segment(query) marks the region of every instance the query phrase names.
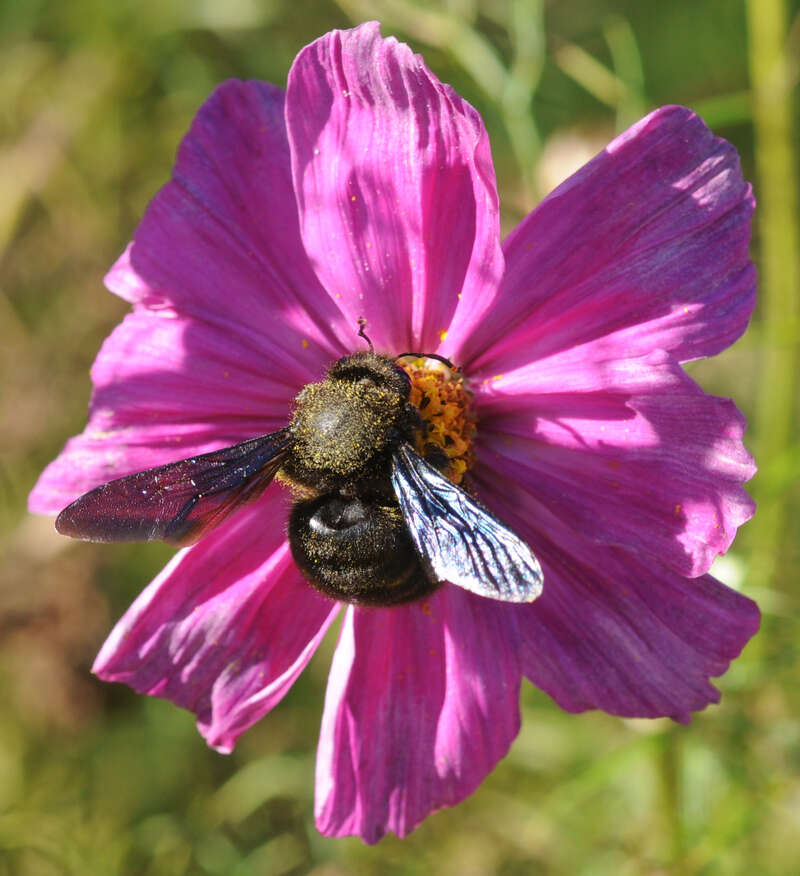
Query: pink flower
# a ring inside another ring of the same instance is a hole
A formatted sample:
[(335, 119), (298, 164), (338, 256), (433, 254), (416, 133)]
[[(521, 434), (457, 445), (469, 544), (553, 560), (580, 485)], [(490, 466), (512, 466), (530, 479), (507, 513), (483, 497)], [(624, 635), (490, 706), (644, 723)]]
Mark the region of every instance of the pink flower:
[(322, 37), (297, 55), (285, 92), (262, 82), (227, 81), (204, 104), (180, 148), (173, 178), (153, 199), (131, 245), (108, 274), (107, 286), (134, 306), (97, 355), (89, 425), (44, 472), (29, 501), (34, 511), (55, 513), (85, 490), (122, 475), (238, 442), (286, 426), (293, 398), (334, 360), (364, 347), (354, 330), (361, 315), (378, 352), (435, 351), (459, 363), (470, 384), (477, 418), (475, 484), (482, 500), (533, 547), (544, 568), (544, 594), (532, 605), (506, 605), (445, 585), (429, 599), (393, 608), (366, 609), (329, 602), (306, 584), (293, 562), (286, 542), (287, 493), (276, 485), (193, 547), (181, 550), (121, 619), (96, 660), (95, 673), (193, 710), (208, 744), (224, 752), (286, 694), (340, 611), (343, 622), (325, 701), (317, 765), (317, 824), (325, 835), (357, 834), (371, 844), (390, 830), (403, 837), (432, 811), (467, 797), (507, 751), (519, 728), (518, 692), (524, 675), (569, 712), (597, 708), (622, 716), (669, 716), (680, 722), (720, 697), (708, 678), (723, 673), (758, 627), (757, 607), (705, 573), (754, 509), (741, 484), (756, 470), (741, 441), (745, 422), (732, 402), (704, 394), (680, 363), (718, 353), (742, 335), (753, 307), (755, 275), (747, 256), (752, 193), (742, 179), (735, 150), (684, 107), (663, 107), (642, 120), (557, 189), (501, 243), (495, 180), (486, 132), (476, 111), (433, 76), (420, 58), (370, 24)]

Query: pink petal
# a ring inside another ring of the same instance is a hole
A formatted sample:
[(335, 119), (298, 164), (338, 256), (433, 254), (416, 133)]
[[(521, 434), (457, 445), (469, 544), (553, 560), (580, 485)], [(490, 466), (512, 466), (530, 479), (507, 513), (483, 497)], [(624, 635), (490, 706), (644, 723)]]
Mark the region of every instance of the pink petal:
[(757, 605), (708, 576), (689, 580), (634, 552), (595, 545), (570, 530), (522, 491), (509, 491), (486, 481), (481, 486), (481, 497), (533, 547), (544, 569), (544, 591), (534, 604), (517, 607), (524, 674), (567, 711), (577, 712), (593, 708), (628, 717), (669, 717), (686, 724), (691, 713), (719, 700), (719, 693), (708, 680), (723, 673), (760, 626)]
[(705, 394), (669, 354), (660, 351), (637, 359), (591, 362), (592, 351), (580, 347), (476, 387), (476, 409), (481, 422), (477, 457), (501, 480), (517, 484), (589, 542), (637, 550), (692, 578), (706, 572), (717, 555), (728, 550), (738, 527), (752, 516), (755, 506), (741, 485), (755, 473), (754, 462), (742, 443), (745, 421), (732, 402)]
[(682, 107), (664, 107), (650, 114), (610, 144), (605, 151), (554, 191), (504, 242), (507, 270), (503, 290), (495, 308), (471, 339), (467, 353), (471, 369), (491, 376), (579, 344), (594, 342), (604, 358), (637, 356), (656, 348), (668, 349), (681, 361), (712, 355), (729, 346), (745, 329), (754, 304), (755, 272), (748, 256), (750, 219), (754, 204), (751, 189), (742, 178), (736, 151), (728, 142), (714, 137), (699, 117)]
[(251, 508), (242, 511), (195, 546), (180, 552), (143, 592), (113, 630), (97, 658), (93, 670), (101, 679), (126, 683), (138, 692), (163, 697), (196, 713), (199, 730), (211, 746), (223, 752), (231, 751), (239, 735), (263, 716), (282, 699), (314, 653), (339, 607), (310, 589), (294, 565), (284, 535), (286, 510), (279, 498), (269, 494)]
[(443, 334), (453, 324), (446, 348), (449, 356), (458, 350), (495, 295), (502, 274), (503, 260), (499, 242), (498, 203), (487, 135), (477, 112), (434, 76), (406, 45), (382, 38), (375, 22), (351, 30), (330, 32), (300, 52), (290, 72), (287, 90), (287, 120), (303, 240), (320, 281), (336, 299), (352, 326), (360, 315), (367, 319), (367, 332), (380, 350), (397, 353), (412, 350), (435, 351)]
[(303, 384), (292, 384), (270, 363), (270, 339), (263, 339), (261, 354), (232, 340), (222, 327), (181, 316), (171, 309), (151, 310), (140, 308), (128, 315), (106, 340), (91, 370), (94, 386), (89, 421), (83, 434), (69, 440), (59, 457), (44, 471), (29, 499), (31, 510), (42, 513), (56, 513), (80, 494), (113, 478), (250, 438), (284, 427), (290, 415), (292, 400)]
[(348, 609), (333, 663), (325, 705), (317, 764), (316, 817), (319, 830), (328, 836), (357, 835), (372, 844), (390, 830), (403, 837), (415, 828), (429, 812), (457, 803), (472, 792), (507, 751), (519, 728), (519, 645), (514, 617), (509, 608), (446, 585), (427, 601), (387, 610)]
[(334, 303), (320, 286), (310, 266), (300, 238), (284, 118), (284, 93), (268, 83), (231, 81), (222, 84), (202, 106), (180, 147), (172, 180), (154, 197), (136, 233), (133, 245), (107, 276), (108, 287), (123, 297), (155, 308), (167, 303), (181, 312), (215, 324), (228, 334), (231, 342), (264, 357), (271, 368), (294, 375), (301, 384), (318, 377), (324, 365), (346, 352), (336, 333), (338, 327), (350, 347), (356, 334), (354, 324), (344, 323)]

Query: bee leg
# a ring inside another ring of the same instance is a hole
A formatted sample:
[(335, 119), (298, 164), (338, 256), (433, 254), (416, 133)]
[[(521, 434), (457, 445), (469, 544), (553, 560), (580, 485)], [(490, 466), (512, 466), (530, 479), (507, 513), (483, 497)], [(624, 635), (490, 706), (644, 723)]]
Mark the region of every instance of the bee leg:
[(443, 448), (438, 445), (431, 443), (427, 443), (424, 448), (424, 459), (441, 473), (445, 473), (449, 469), (450, 460)]

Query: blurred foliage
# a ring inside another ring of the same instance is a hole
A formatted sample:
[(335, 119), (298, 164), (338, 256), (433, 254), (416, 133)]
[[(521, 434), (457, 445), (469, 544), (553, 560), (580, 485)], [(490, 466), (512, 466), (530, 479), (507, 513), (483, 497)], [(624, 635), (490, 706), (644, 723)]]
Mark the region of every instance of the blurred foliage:
[[(107, 630), (170, 552), (158, 546), (102, 547), (72, 544), (54, 535), (51, 521), (27, 517), (24, 500), (41, 469), (84, 424), (91, 362), (103, 338), (125, 313), (125, 304), (102, 290), (102, 275), (127, 242), (148, 201), (167, 178), (179, 139), (214, 84), (233, 75), (283, 83), (297, 49), (328, 29), (375, 17), (425, 55), (430, 66), (482, 111), (492, 138), (506, 227), (510, 227), (550, 188), (632, 120), (658, 103), (688, 103), (740, 149), (748, 177), (770, 174), (768, 160), (782, 136), (752, 94), (774, 95), (774, 82), (752, 83), (759, 59), (748, 35), (745, 3), (738, 0), (438, 0), (339, 0), (72, 0), (0, 0), (0, 543), (0, 699), (0, 876), (228, 874), (459, 874), (786, 874), (796, 872), (800, 854), (800, 696), (798, 689), (798, 583), (800, 563), (796, 374), (798, 324), (790, 320), (778, 341), (770, 328), (782, 313), (761, 308), (749, 334), (731, 351), (692, 370), (710, 392), (734, 396), (753, 422), (751, 443), (766, 446), (764, 402), (777, 379), (794, 394), (780, 402), (789, 430), (761, 463), (764, 474), (754, 489), (772, 509), (768, 576), (753, 525), (746, 527), (718, 574), (761, 601), (766, 629), (720, 682), (724, 700), (683, 728), (666, 721), (624, 721), (601, 714), (566, 715), (528, 685), (523, 696), (523, 731), (505, 760), (468, 802), (433, 816), (405, 842), (389, 837), (376, 847), (319, 837), (312, 824), (313, 760), (331, 644), (329, 640), (286, 700), (225, 758), (205, 748), (187, 712), (94, 680), (87, 670)], [(769, 0), (750, 7), (750, 26), (766, 6), (786, 16), (776, 35), (785, 42), (784, 107), (796, 116), (800, 49), (800, 3)], [(769, 210), (784, 243), (771, 257), (778, 266), (797, 263), (797, 217)], [(788, 141), (792, 166), (781, 179), (791, 187), (798, 156)], [(773, 228), (756, 227), (755, 257)]]

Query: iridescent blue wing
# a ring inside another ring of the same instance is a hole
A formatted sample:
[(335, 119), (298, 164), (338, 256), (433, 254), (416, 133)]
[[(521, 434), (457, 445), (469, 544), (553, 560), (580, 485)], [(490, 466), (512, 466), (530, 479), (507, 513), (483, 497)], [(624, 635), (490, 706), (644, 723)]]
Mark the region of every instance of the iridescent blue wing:
[(287, 428), (233, 446), (122, 477), (100, 486), (83, 495), (61, 512), (56, 519), (56, 529), (62, 534), (83, 540), (103, 542), (123, 542), (161, 540), (179, 546), (192, 544), (218, 525), (231, 513), (259, 496), (271, 481), (284, 461), (291, 443)]
[(463, 490), (454, 484), (406, 445), (401, 445), (392, 460), (392, 483), (410, 534), (426, 571), (433, 580), (446, 581), (483, 596), (507, 602), (524, 603), (534, 601), (542, 592), (543, 574), (538, 561), (526, 544), (488, 510)]

